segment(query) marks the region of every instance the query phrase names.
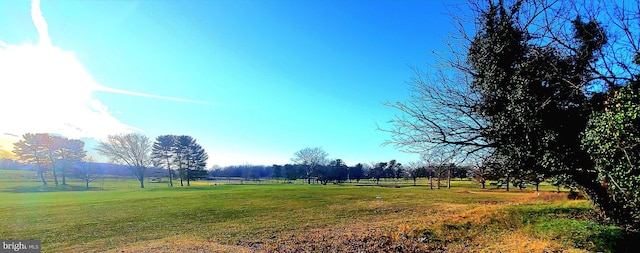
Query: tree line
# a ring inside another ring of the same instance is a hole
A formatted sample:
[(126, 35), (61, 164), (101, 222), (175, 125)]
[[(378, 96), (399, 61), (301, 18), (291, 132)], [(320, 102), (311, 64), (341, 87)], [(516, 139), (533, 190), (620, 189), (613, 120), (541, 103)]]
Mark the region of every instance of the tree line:
[[(170, 179), (170, 186), (173, 186), (173, 177), (179, 178), (182, 187), (185, 181), (188, 187), (191, 181), (207, 177), (206, 168), (208, 155), (204, 149), (193, 137), (185, 135), (166, 135), (158, 136), (154, 144), (145, 136), (139, 133), (108, 135), (105, 140), (100, 141), (95, 149), (100, 154), (110, 159), (111, 163), (126, 166), (133, 177), (140, 182), (140, 187), (144, 189), (144, 181), (149, 169), (160, 168), (167, 169)], [(19, 162), (29, 165), (34, 166), (43, 185), (47, 185), (45, 173), (51, 172), (56, 186), (59, 184), (58, 175), (62, 178), (62, 185), (66, 185), (66, 179), (70, 172), (76, 177), (81, 178), (89, 189), (89, 183), (95, 180), (99, 175), (104, 174), (104, 169), (97, 166), (93, 158), (87, 157), (83, 141), (45, 133), (27, 133), (22, 136), (22, 139), (15, 143), (13, 151)]]
[(358, 163), (349, 167), (342, 159), (328, 159), (328, 154), (320, 147), (315, 148), (305, 148), (295, 152), (291, 163), (282, 165), (276, 164), (271, 166), (253, 165), (247, 165), (229, 166), (221, 168), (214, 168), (209, 172), (209, 176), (215, 178), (240, 178), (246, 180), (275, 179), (290, 182), (296, 180), (304, 180), (308, 184), (316, 183), (325, 185), (331, 182), (335, 184), (354, 181), (358, 183), (364, 179), (373, 179), (378, 185), (381, 180), (413, 180), (415, 186), (417, 178), (429, 178), (431, 187), (436, 186), (439, 190), (441, 180), (446, 180), (446, 186), (450, 187), (450, 178), (465, 178), (473, 169), (467, 166), (459, 166), (451, 163), (442, 165), (429, 165), (422, 163), (412, 163), (405, 167), (394, 159), (388, 162)]
[(108, 158), (113, 165), (95, 163), (93, 158), (86, 156), (83, 141), (44, 133), (33, 134), (27, 132), (14, 146), (14, 152), (19, 160), (15, 162), (3, 158), (3, 167), (12, 168), (28, 165), (36, 171), (43, 185), (47, 185), (45, 174), (50, 173), (58, 186), (58, 177), (62, 177), (62, 185), (66, 185), (66, 178), (70, 175), (83, 181), (86, 187), (98, 178), (108, 176), (115, 177), (124, 176), (126, 169), (128, 175), (138, 180), (142, 189), (146, 178), (153, 177), (157, 178), (168, 177), (170, 187), (174, 187), (174, 179), (179, 181), (181, 186), (190, 186), (191, 181), (209, 177), (218, 178), (241, 178), (245, 180), (278, 179), (288, 182), (295, 180), (305, 180), (308, 184), (315, 183), (326, 185), (331, 182), (337, 184), (349, 181), (358, 183), (364, 179), (374, 180), (378, 185), (381, 180), (413, 180), (415, 186), (417, 178), (429, 178), (431, 187), (441, 188), (441, 181), (446, 180), (446, 186), (450, 187), (450, 178), (465, 178), (472, 171), (470, 167), (460, 166), (453, 164), (428, 165), (423, 163), (415, 163), (405, 166), (395, 160), (385, 162), (359, 163), (349, 167), (342, 159), (328, 159), (328, 154), (321, 148), (305, 148), (295, 152), (290, 164), (266, 166), (247, 165), (231, 166), (206, 170), (208, 155), (202, 146), (198, 144), (195, 138), (187, 135), (162, 135), (157, 137), (153, 143), (144, 135), (137, 133), (109, 135), (106, 139), (100, 141), (95, 149), (98, 153)]
[(208, 174), (210, 178), (231, 180), (234, 179), (241, 179), (247, 181), (256, 181), (268, 179), (273, 180), (281, 180), (284, 182), (289, 182), (297, 180), (302, 180), (306, 183), (311, 183), (324, 184), (331, 183), (338, 184), (346, 182), (354, 183), (360, 183), (360, 180), (374, 180), (379, 184), (380, 180), (413, 180), (415, 185), (417, 179), (422, 178), (430, 179), (434, 188), (440, 188), (440, 180), (444, 186), (447, 186), (447, 179), (457, 178), (462, 179), (469, 177), (472, 170), (470, 166), (458, 166), (454, 164), (440, 165), (422, 165), (418, 167), (393, 166), (398, 163), (394, 160), (387, 162), (383, 162), (368, 164), (358, 163), (351, 166), (346, 165), (341, 159), (335, 159), (324, 165), (318, 165), (310, 174), (311, 176), (309, 181), (307, 176), (308, 166), (294, 163), (268, 165), (236, 165), (216, 168), (212, 168)]

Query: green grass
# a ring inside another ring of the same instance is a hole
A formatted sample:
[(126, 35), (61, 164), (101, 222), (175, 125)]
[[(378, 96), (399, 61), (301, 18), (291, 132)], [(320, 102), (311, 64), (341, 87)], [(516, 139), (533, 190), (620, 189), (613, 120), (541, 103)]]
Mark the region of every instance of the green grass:
[[(113, 250), (150, 241), (176, 237), (190, 238), (229, 245), (253, 245), (259, 242), (260, 247), (280, 247), (301, 236), (306, 244), (290, 245), (292, 251), (306, 250), (308, 245), (329, 244), (338, 251), (345, 248), (326, 240), (336, 231), (360, 231), (356, 238), (366, 242), (367, 236), (401, 245), (419, 247), (420, 234), (428, 234), (431, 241), (427, 247), (450, 247), (477, 242), (483, 243), (483, 232), (494, 231), (500, 235), (507, 235), (510, 230), (516, 229), (535, 239), (560, 243), (559, 249), (575, 248), (606, 250), (615, 246), (610, 244), (622, 235), (616, 227), (599, 225), (589, 219), (594, 215), (591, 206), (583, 201), (556, 200), (544, 201), (520, 201), (532, 193), (517, 191), (510, 192), (481, 190), (461, 180), (452, 190), (431, 190), (426, 186), (396, 188), (346, 185), (262, 184), (231, 185), (196, 182), (194, 186), (168, 188), (166, 183), (148, 183), (146, 189), (139, 189), (136, 180), (108, 179), (103, 183), (93, 182), (90, 190), (82, 189), (82, 182), (70, 180), (70, 186), (41, 186), (34, 173), (0, 170), (0, 239), (41, 239), (44, 252)], [(345, 237), (340, 233), (337, 238)]]
[(515, 206), (509, 209), (512, 219), (520, 220), (527, 230), (541, 238), (558, 241), (571, 246), (600, 252), (611, 252), (616, 250), (624, 252), (632, 249), (620, 244), (620, 240), (625, 240), (625, 232), (618, 227), (611, 225), (602, 225), (591, 220), (597, 216), (595, 212), (590, 204), (586, 202), (562, 202), (560, 203), (541, 203)]

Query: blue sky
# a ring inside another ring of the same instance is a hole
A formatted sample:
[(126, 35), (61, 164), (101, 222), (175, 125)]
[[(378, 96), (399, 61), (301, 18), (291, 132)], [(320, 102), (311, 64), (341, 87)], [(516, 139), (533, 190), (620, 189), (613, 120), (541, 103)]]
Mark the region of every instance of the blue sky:
[[(0, 81), (4, 91), (0, 106), (17, 108), (4, 117), (0, 138), (10, 139), (25, 132), (55, 132), (74, 138), (102, 138), (107, 134), (137, 130), (152, 138), (162, 134), (185, 134), (193, 136), (209, 153), (211, 165), (287, 163), (295, 151), (307, 147), (322, 147), (333, 158), (340, 158), (351, 164), (397, 159), (403, 163), (417, 160), (419, 156), (400, 152), (390, 146), (379, 146), (390, 136), (375, 129), (377, 124), (383, 127), (397, 112), (385, 106), (381, 102), (404, 100), (408, 94), (406, 82), (414, 75), (409, 66), (425, 67), (432, 59), (428, 52), (445, 50), (442, 41), (453, 29), (447, 10), (461, 3), (452, 1), (277, 1), (44, 1), (39, 5), (46, 29), (34, 24), (34, 11), (30, 1), (0, 1), (0, 59), (6, 68), (0, 69)], [(22, 64), (13, 64), (17, 59), (28, 59)], [(45, 32), (51, 43), (42, 43)]]

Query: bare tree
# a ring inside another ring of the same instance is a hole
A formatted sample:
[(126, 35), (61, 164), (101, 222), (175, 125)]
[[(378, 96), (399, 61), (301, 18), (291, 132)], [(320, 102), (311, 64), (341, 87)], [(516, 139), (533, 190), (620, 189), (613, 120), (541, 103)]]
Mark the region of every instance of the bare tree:
[(57, 172), (56, 165), (57, 167), (56, 152), (60, 145), (64, 141), (59, 137), (51, 136), (48, 134), (44, 134), (39, 136), (40, 142), (44, 144), (42, 146), (45, 152), (44, 153), (46, 159), (48, 159), (47, 163), (51, 170), (53, 175), (55, 185), (58, 186), (59, 182), (58, 181)]
[(43, 184), (43, 185), (47, 185), (46, 178), (45, 180), (44, 174), (50, 165), (49, 160), (47, 157), (46, 141), (48, 138), (48, 134), (39, 134), (27, 133), (23, 135), (23, 139), (15, 143), (13, 152), (18, 156), (18, 160), (28, 164), (32, 164), (37, 166), (37, 172)]
[(83, 162), (77, 163), (74, 167), (74, 172), (73, 174), (77, 177), (81, 179), (85, 182), (86, 189), (89, 189), (89, 183), (94, 181), (99, 178), (100, 172), (98, 166), (96, 166), (94, 157), (88, 156), (83, 159)]
[(391, 139), (385, 142), (384, 145), (392, 145), (407, 152), (419, 154), (424, 157), (436, 153), (446, 159), (457, 159), (463, 161), (474, 155), (482, 154), (490, 150), (491, 146), (481, 135), (481, 131), (485, 128), (486, 122), (477, 113), (475, 109), (480, 102), (480, 98), (477, 93), (473, 92), (469, 86), (470, 76), (463, 72), (457, 72), (450, 69), (440, 68), (438, 72), (429, 74), (414, 69), (416, 75), (409, 83), (410, 96), (405, 102), (388, 102), (384, 104), (397, 109), (402, 112), (390, 121), (392, 129), (380, 129), (391, 134)]
[(84, 141), (69, 139), (59, 136), (55, 136), (45, 133), (38, 133), (36, 134), (28, 133), (23, 135), (23, 139), (14, 144), (14, 152), (19, 158), (23, 162), (36, 165), (38, 168), (38, 173), (44, 185), (46, 185), (44, 174), (47, 170), (51, 170), (53, 174), (55, 185), (58, 185), (57, 174), (57, 167), (60, 167), (62, 174), (62, 184), (66, 186), (66, 178), (67, 170), (73, 162), (79, 161), (84, 157), (86, 153), (84, 149)]
[(62, 179), (62, 185), (66, 185), (66, 178), (68, 170), (74, 163), (79, 162), (86, 156), (86, 152), (84, 149), (84, 142), (80, 140), (68, 139), (63, 137), (59, 137), (51, 136), (51, 145), (49, 149), (53, 151), (53, 155), (51, 158), (56, 160), (53, 164), (58, 165), (53, 168), (54, 172), (57, 166), (60, 170)]
[(326, 165), (328, 160), (327, 159), (328, 154), (320, 147), (310, 148), (307, 147), (296, 152), (291, 160), (295, 163), (304, 166), (306, 170), (306, 176), (309, 184), (311, 184), (311, 178), (317, 167), (322, 165)]
[(422, 155), (422, 159), (428, 166), (432, 171), (437, 180), (437, 189), (440, 189), (441, 185), (441, 180), (446, 178), (446, 183), (448, 190), (450, 187), (450, 182), (452, 170), (455, 166), (456, 158), (459, 158), (455, 152), (450, 152), (444, 149), (432, 149)]
[(134, 176), (140, 183), (141, 188), (144, 188), (144, 178), (146, 169), (152, 164), (151, 154), (152, 145), (148, 137), (139, 133), (131, 133), (125, 134), (109, 135), (105, 140), (100, 142), (96, 148), (98, 153), (107, 157), (114, 163), (119, 164), (126, 165), (130, 167)]
[[(577, 80), (565, 79), (564, 81), (570, 84), (576, 89), (586, 89), (590, 91), (600, 91), (610, 89), (615, 89), (637, 79), (640, 71), (640, 65), (634, 64), (634, 56), (640, 53), (640, 2), (634, 1), (576, 0), (565, 1), (549, 0), (532, 0), (520, 13), (520, 19), (519, 26), (531, 34), (531, 43), (537, 46), (550, 46), (566, 55), (579, 54), (584, 45), (576, 42), (576, 36), (585, 36), (581, 33), (597, 33), (593, 42), (600, 40), (604, 43), (601, 49), (594, 52), (597, 60), (588, 63), (588, 72), (592, 74), (591, 78), (587, 80)], [(580, 20), (596, 23), (604, 29), (598, 30), (585, 30), (577, 31), (573, 25)]]

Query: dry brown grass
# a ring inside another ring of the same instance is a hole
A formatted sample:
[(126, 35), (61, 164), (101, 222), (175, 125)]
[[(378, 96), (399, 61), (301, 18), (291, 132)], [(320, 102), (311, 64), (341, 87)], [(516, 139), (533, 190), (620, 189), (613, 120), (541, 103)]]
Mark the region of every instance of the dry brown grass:
[(519, 198), (515, 201), (515, 203), (520, 204), (528, 203), (545, 202), (551, 202), (567, 200), (567, 193), (563, 192), (560, 193), (556, 192), (532, 192), (528, 194), (524, 194)]
[(118, 253), (129, 253), (127, 252), (144, 253), (176, 252), (202, 252), (221, 253), (234, 252), (239, 253), (252, 252), (251, 248), (240, 246), (230, 245), (226, 245), (215, 242), (193, 237), (171, 237), (162, 239), (142, 242), (135, 243), (118, 248), (109, 252)]
[[(357, 210), (377, 213), (366, 218), (354, 217), (353, 222), (345, 222), (334, 224), (303, 223), (299, 226), (286, 231), (270, 232), (257, 232), (255, 237), (222, 242), (198, 237), (190, 237), (183, 235), (154, 240), (124, 244), (111, 252), (270, 252), (587, 252), (549, 239), (539, 238), (526, 229), (523, 224), (509, 217), (507, 209), (514, 206), (566, 201), (566, 194), (547, 192), (530, 192), (511, 193), (488, 191), (457, 190), (453, 193), (464, 195), (496, 196), (495, 200), (485, 200), (462, 204), (443, 202), (432, 205), (400, 206), (381, 201), (355, 201), (349, 205), (326, 205), (326, 213), (338, 213)], [(241, 231), (243, 224), (235, 222), (218, 224), (228, 229)], [(91, 245), (73, 247), (74, 251), (90, 251)], [(300, 216), (310, 210), (300, 209)]]
[[(446, 203), (426, 208), (415, 214), (409, 215), (388, 215), (383, 219), (364, 222), (319, 228), (309, 228), (302, 231), (290, 231), (282, 233), (265, 242), (244, 242), (253, 252), (586, 252), (581, 250), (565, 246), (555, 242), (534, 237), (528, 234), (520, 227), (515, 227), (511, 224), (504, 209), (509, 205), (562, 200), (566, 195), (552, 193), (532, 194), (520, 195), (507, 203), (496, 202), (487, 204), (470, 205)], [(474, 192), (463, 192), (468, 195)]]
[[(266, 243), (252, 243), (252, 250), (271, 252), (586, 252), (581, 250), (565, 246), (555, 242), (534, 237), (526, 233), (522, 228), (513, 225), (504, 209), (509, 205), (515, 205), (566, 200), (566, 194), (532, 192), (527, 194), (521, 194), (507, 202), (497, 201), (482, 202), (476, 205), (445, 203), (425, 208), (414, 214), (388, 215), (383, 219), (354, 224), (309, 229), (301, 233), (297, 230), (283, 233)], [(464, 190), (455, 193), (468, 194), (486, 194), (486, 192), (476, 192)]]
[(586, 252), (588, 251), (564, 247), (556, 242), (539, 239), (526, 234), (521, 231), (500, 233), (496, 235), (482, 235), (475, 239), (472, 246), (465, 248), (473, 252), (533, 252)]

